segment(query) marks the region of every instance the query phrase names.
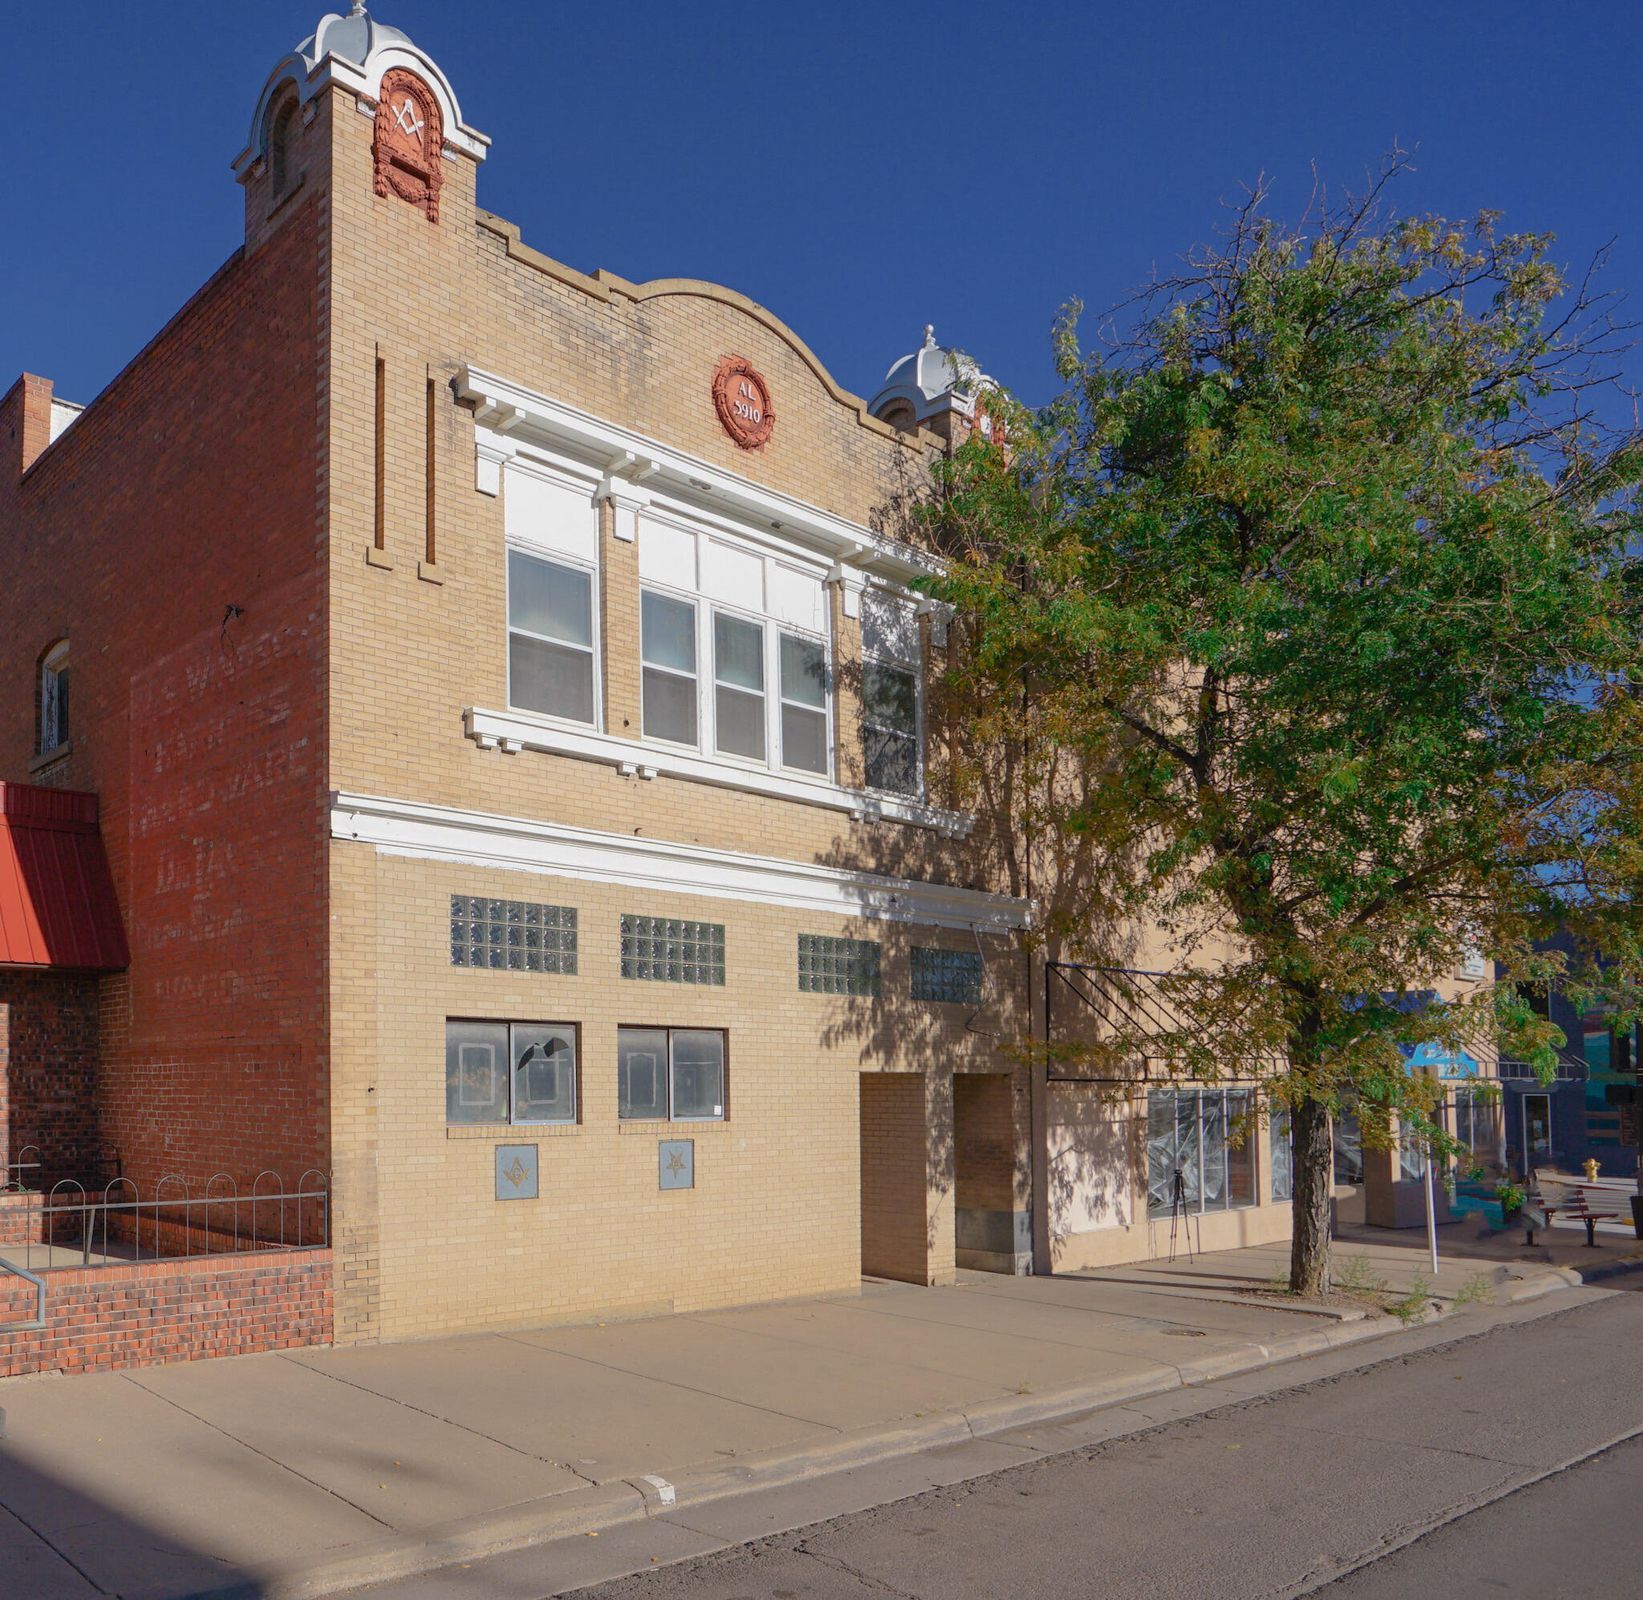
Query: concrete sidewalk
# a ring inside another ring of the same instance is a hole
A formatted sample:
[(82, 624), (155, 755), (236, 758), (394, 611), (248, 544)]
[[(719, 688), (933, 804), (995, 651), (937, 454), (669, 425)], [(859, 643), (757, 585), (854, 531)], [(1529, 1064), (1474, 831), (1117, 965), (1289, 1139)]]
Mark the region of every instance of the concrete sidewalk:
[[(346, 1349), (319, 1349), (62, 1379), (19, 1379), (0, 1383), (8, 1427), (0, 1462), (0, 1592), (44, 1600), (169, 1597), (218, 1590), (249, 1574), (248, 1595), (316, 1595), (638, 1519), (670, 1503), (694, 1505), (1207, 1381), (1399, 1329), (1402, 1323), (1355, 1307), (1307, 1308), (1263, 1293), (1284, 1252), (1250, 1250), (1081, 1276), (1013, 1279), (974, 1273), (941, 1290), (869, 1281), (859, 1293), (734, 1311)], [(1439, 1297), (1484, 1274), (1498, 1297), (1511, 1300), (1562, 1288), (1570, 1277), (1548, 1266), (1453, 1261)]]

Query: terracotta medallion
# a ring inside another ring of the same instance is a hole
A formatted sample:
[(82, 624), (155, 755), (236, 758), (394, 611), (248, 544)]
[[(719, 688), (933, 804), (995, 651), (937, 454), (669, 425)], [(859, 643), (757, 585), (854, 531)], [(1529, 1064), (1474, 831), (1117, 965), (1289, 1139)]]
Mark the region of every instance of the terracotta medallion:
[(443, 147), (442, 118), (437, 100), (423, 81), (403, 68), (392, 68), (382, 78), (374, 126), (373, 152), (375, 192), (381, 196), (396, 195), (422, 210), (431, 222), (438, 222), (440, 189), (444, 178), (441, 162)]
[(722, 424), (734, 442), (743, 449), (754, 450), (762, 448), (771, 437), (775, 421), (768, 388), (763, 378), (745, 358), (729, 355), (721, 359), (715, 371), (712, 388), (715, 406)]

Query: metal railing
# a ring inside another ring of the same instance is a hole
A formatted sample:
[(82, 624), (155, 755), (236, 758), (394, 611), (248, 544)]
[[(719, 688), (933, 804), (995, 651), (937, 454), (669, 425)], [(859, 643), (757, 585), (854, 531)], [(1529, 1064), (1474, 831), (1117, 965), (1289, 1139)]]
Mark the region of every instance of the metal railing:
[[(26, 1174), (38, 1175), (41, 1170), (39, 1147), (32, 1145), (23, 1145), (18, 1152), (18, 1159), (0, 1164), (0, 1193), (15, 1192), (25, 1189), (27, 1181)], [(22, 1159), (33, 1153), (34, 1160)]]
[(45, 1328), (46, 1282), (42, 1276), (10, 1262), (0, 1255), (0, 1271), (14, 1276), (32, 1285), (35, 1291), (35, 1313), (33, 1319), (0, 1324), (0, 1333), (11, 1333), (37, 1331)]
[(145, 1199), (132, 1178), (114, 1178), (99, 1193), (70, 1178), (57, 1181), (44, 1193), (30, 1193), (25, 1210), (24, 1241), (3, 1249), (15, 1260), (20, 1253), (25, 1275), (108, 1265), (324, 1247), (330, 1241), (330, 1190), (327, 1175), (309, 1168), (290, 1189), (274, 1171), (260, 1172), (244, 1193), (228, 1173), (215, 1173), (196, 1195), (188, 1181), (174, 1174), (162, 1177)]

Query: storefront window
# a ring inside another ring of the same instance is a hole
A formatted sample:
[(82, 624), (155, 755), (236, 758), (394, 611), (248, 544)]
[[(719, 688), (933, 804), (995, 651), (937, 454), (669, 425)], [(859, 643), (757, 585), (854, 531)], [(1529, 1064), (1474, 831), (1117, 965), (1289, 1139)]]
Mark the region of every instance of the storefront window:
[(1501, 1135), (1500, 1106), (1498, 1100), (1485, 1098), (1479, 1091), (1463, 1088), (1454, 1090), (1455, 1122), (1455, 1136), (1470, 1152), (1475, 1165), (1498, 1161), (1501, 1157)]
[(1291, 1120), (1288, 1110), (1273, 1113), (1270, 1135), (1271, 1200), (1275, 1202), (1292, 1202), (1293, 1196), (1294, 1160)]
[(1151, 1216), (1168, 1215), (1178, 1201), (1187, 1212), (1198, 1213), (1246, 1207), (1256, 1203), (1256, 1184), (1252, 1094), (1248, 1090), (1204, 1090), (1151, 1094), (1148, 1107), (1148, 1211)]
[(1337, 1184), (1363, 1184), (1364, 1178), (1361, 1131), (1355, 1107), (1343, 1106), (1335, 1118), (1333, 1129), (1333, 1177)]

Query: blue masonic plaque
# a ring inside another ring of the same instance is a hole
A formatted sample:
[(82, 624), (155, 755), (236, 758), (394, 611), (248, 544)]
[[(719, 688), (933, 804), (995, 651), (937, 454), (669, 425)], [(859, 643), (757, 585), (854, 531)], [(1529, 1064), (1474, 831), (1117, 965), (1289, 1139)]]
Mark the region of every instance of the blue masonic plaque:
[(694, 1185), (693, 1140), (688, 1140), (659, 1141), (659, 1186), (660, 1190), (692, 1189)]
[(495, 1196), (498, 1201), (538, 1198), (538, 1146), (534, 1144), (498, 1145), (495, 1151)]

